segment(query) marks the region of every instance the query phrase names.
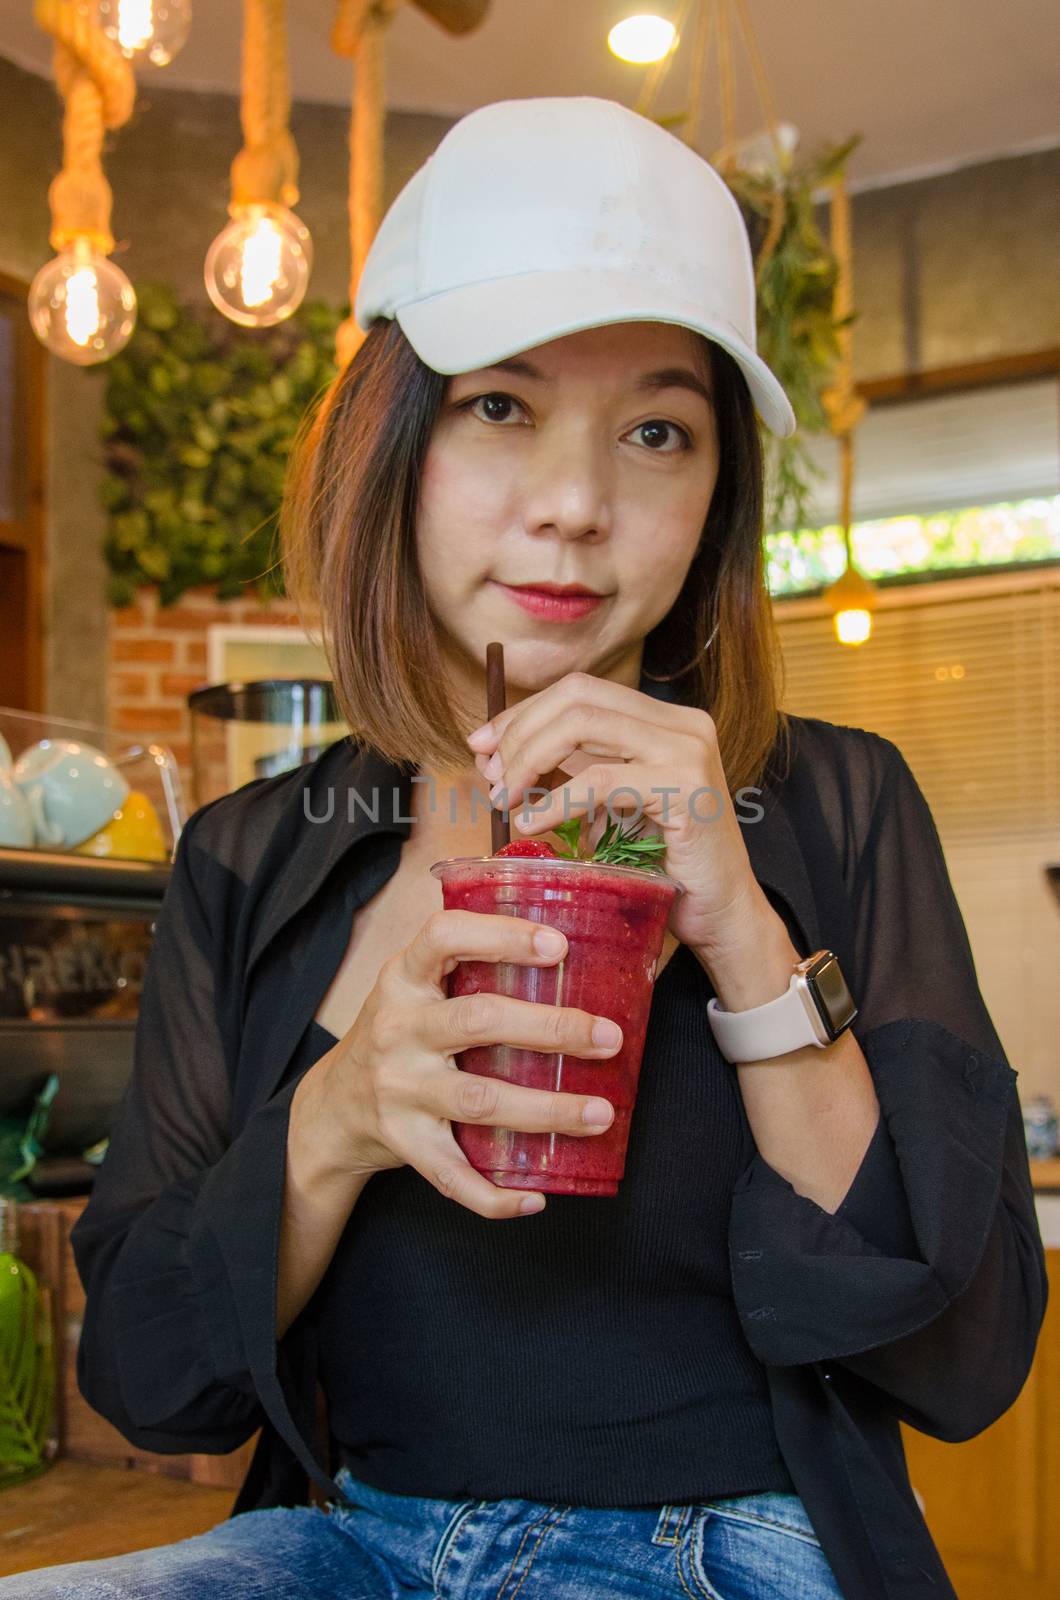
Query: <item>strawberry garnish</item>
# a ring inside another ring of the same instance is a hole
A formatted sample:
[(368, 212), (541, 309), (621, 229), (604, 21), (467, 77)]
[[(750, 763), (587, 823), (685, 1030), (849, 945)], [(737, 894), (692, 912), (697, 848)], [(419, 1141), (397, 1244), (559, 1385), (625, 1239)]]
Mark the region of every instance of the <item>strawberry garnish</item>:
[(507, 844), (495, 853), (495, 857), (532, 857), (557, 858), (557, 853), (554, 847), (546, 841), (537, 839), (517, 839)]

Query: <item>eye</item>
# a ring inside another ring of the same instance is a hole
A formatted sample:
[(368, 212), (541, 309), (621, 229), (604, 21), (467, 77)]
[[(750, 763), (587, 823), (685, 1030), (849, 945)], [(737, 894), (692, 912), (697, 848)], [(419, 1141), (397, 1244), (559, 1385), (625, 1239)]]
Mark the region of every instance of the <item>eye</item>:
[(463, 401), (459, 409), (466, 411), (480, 420), (492, 424), (502, 424), (524, 420), (523, 408), (515, 398), (502, 392), (492, 392)]
[(692, 446), (690, 437), (684, 429), (673, 423), (660, 419), (653, 419), (632, 430), (631, 437), (641, 434), (641, 444), (656, 453), (674, 453), (688, 449)]

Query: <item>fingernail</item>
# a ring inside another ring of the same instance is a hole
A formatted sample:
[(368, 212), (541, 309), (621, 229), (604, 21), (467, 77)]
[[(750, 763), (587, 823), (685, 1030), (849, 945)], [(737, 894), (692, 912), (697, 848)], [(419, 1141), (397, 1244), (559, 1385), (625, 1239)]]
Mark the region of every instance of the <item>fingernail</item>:
[(560, 955), (565, 951), (567, 944), (565, 937), (557, 931), (552, 929), (539, 929), (533, 936), (534, 949), (538, 954), (551, 957)]
[(591, 1037), (594, 1044), (600, 1046), (612, 1046), (618, 1044), (622, 1036), (620, 1028), (611, 1020), (600, 1018), (593, 1023)]
[(519, 1209), (520, 1213), (527, 1215), (537, 1213), (543, 1210), (545, 1206), (544, 1197), (538, 1194), (529, 1194), (520, 1202)]
[(610, 1103), (604, 1100), (594, 1099), (588, 1102), (583, 1109), (582, 1118), (584, 1123), (594, 1126), (606, 1126), (611, 1122), (613, 1115), (613, 1109)]
[(503, 763), (499, 752), (495, 752), (490, 758), (484, 769), (484, 774), (487, 778), (495, 780), (502, 776), (503, 770)]
[(492, 740), (494, 731), (492, 723), (488, 723), (473, 731), (468, 737), (467, 742), (474, 746), (481, 746), (487, 744)]

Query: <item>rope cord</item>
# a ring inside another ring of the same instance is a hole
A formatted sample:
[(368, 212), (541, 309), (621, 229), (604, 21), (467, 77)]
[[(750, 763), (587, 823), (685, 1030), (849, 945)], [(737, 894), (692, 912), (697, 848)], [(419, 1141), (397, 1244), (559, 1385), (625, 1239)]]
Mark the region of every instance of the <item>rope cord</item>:
[(402, 0), (339, 0), (339, 9), (332, 29), (331, 44), (336, 53), (351, 58), (355, 66), (350, 128), (349, 205), (350, 256), (349, 315), (337, 330), (336, 351), (339, 365), (346, 365), (365, 338), (354, 318), (353, 309), (362, 270), (381, 218), (383, 197), (383, 141), (385, 122), (385, 31)]
[(849, 566), (851, 562), (850, 534), (854, 469), (853, 432), (865, 412), (866, 403), (855, 388), (853, 373), (853, 331), (851, 323), (853, 308), (852, 238), (849, 196), (843, 174), (833, 179), (831, 205), (831, 246), (838, 266), (833, 294), (833, 316), (837, 324), (839, 355), (834, 383), (821, 395), (831, 431), (838, 437), (840, 450), (840, 524), (843, 528)]
[(50, 241), (56, 252), (68, 249), (79, 239), (84, 239), (101, 254), (110, 254), (115, 242), (110, 229), (112, 192), (103, 172), (101, 158), (105, 130), (121, 126), (131, 117), (137, 86), (131, 66), (95, 21), (78, 8), (75, 0), (34, 0), (34, 20), (54, 41), (53, 68), (57, 86), (64, 99), (62, 171), (51, 181), (48, 193), (52, 222)]
[[(778, 176), (784, 172), (784, 154), (779, 135), (776, 111), (752, 21), (745, 0), (732, 0), (744, 50), (750, 64), (760, 108), (775, 152)], [(780, 240), (785, 218), (785, 199), (782, 183), (774, 184), (770, 205), (770, 212), (765, 235), (759, 247), (755, 264), (755, 288), (760, 287), (764, 274)], [(728, 65), (729, 79), (727, 88), (731, 117), (734, 94), (730, 53)], [(724, 159), (731, 156), (735, 132), (725, 132)], [(727, 8), (731, 0), (720, 0)]]
[(716, 0), (718, 11), (719, 41), (719, 92), (721, 105), (723, 150), (726, 154), (732, 149), (736, 139), (735, 100), (735, 90), (730, 27), (730, 14), (728, 0)]
[[(713, 159), (721, 172), (732, 164), (732, 152), (735, 141), (735, 80), (731, 32), (733, 13), (750, 63), (759, 102), (776, 154), (778, 171), (783, 171), (784, 159), (775, 107), (746, 0), (686, 0), (676, 21), (679, 34), (683, 29), (693, 2), (698, 4), (697, 22), (690, 67), (689, 108), (685, 115), (682, 136), (685, 142), (694, 147), (705, 103), (707, 68), (715, 27), (718, 34), (718, 80), (722, 117), (723, 144)], [(767, 266), (781, 237), (785, 215), (784, 192), (779, 184), (774, 189), (767, 228), (755, 262), (756, 287), (760, 285)], [(635, 109), (648, 116), (673, 58), (671, 54), (652, 66), (647, 74)]]
[[(734, 20), (750, 67), (761, 112), (776, 152), (778, 167), (783, 166), (784, 154), (780, 140), (775, 105), (746, 0), (684, 0), (674, 21), (678, 34), (682, 35), (693, 5), (698, 6), (690, 67), (689, 110), (685, 113), (682, 138), (689, 144), (694, 143), (706, 96), (706, 71), (715, 30), (718, 44), (718, 87), (722, 124), (722, 145), (714, 162), (722, 167), (736, 142), (736, 82), (733, 31)], [(675, 55), (675, 51), (649, 67), (634, 109), (642, 115), (649, 115)]]
[[(672, 50), (668, 55), (651, 64), (645, 77), (640, 94), (634, 108), (639, 114), (647, 116), (655, 102), (659, 88), (677, 52)], [(693, 4), (698, 0), (683, 0), (674, 19), (675, 32), (678, 39), (682, 36)]]
[(714, 8), (704, 0), (699, 7), (690, 73), (689, 108), (683, 135), (686, 143), (694, 147), (699, 128), (705, 96), (704, 88), (715, 19)]
[(737, 14), (745, 50), (749, 60), (761, 109), (776, 152), (778, 167), (783, 167), (784, 154), (779, 137), (776, 109), (757, 38), (747, 5), (747, 0), (735, 0)]
[(245, 144), (231, 165), (231, 213), (252, 204), (275, 204), (290, 208), (299, 200), (297, 150), (289, 130), (290, 95), (288, 71), (285, 0), (245, 0), (241, 72), (241, 122)]

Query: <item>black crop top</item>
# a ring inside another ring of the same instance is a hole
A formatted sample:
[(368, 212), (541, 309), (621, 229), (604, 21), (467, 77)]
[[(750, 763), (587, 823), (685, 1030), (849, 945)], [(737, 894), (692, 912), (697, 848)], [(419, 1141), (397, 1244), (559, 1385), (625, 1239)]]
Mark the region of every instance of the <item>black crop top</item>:
[[(364, 1189), (313, 1304), (331, 1429), (354, 1476), (390, 1492), (451, 1498), (521, 1498), (599, 1506), (699, 1502), (726, 1494), (794, 1490), (776, 1441), (765, 1371), (746, 1343), (733, 1300), (727, 1244), (732, 1188), (756, 1152), (734, 1076), (715, 1046), (705, 1012), (714, 987), (690, 950), (678, 945), (655, 986), (626, 1168), (616, 1199), (549, 1195), (543, 1214), (501, 1224), (448, 1201), (410, 1166), (374, 1175)], [(305, 1031), (290, 1072), (301, 1072), (333, 1045), (335, 1038), (314, 1019)]]

